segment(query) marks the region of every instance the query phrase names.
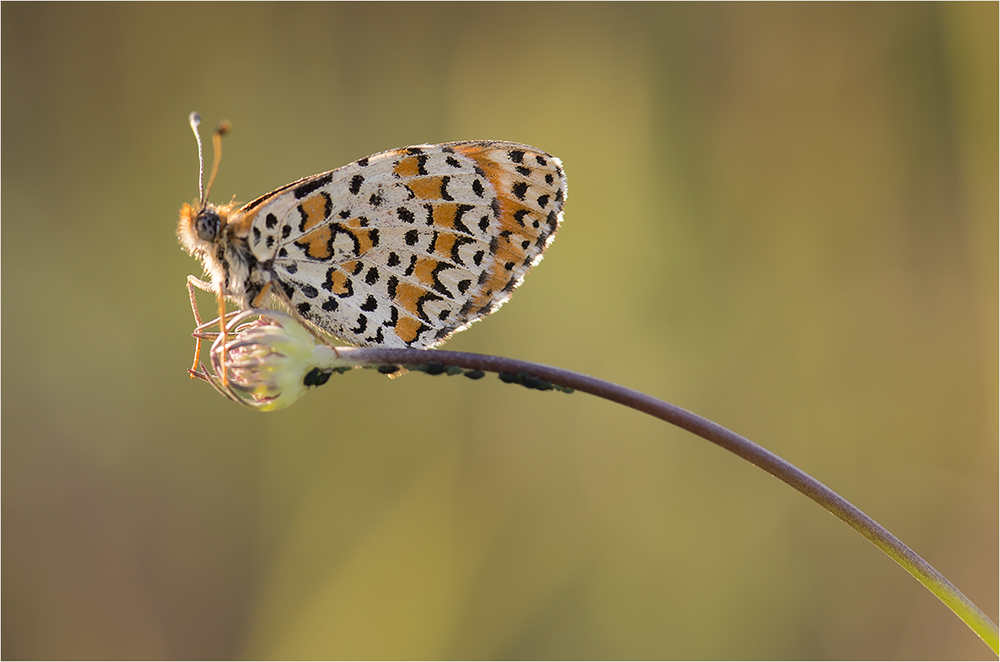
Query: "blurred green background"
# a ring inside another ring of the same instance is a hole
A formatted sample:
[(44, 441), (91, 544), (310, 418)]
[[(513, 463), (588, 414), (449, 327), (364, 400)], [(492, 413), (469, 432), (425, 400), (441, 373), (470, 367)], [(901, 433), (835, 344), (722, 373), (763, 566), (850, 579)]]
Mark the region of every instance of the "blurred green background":
[(235, 123), (212, 199), (246, 201), (290, 181), (386, 149), (423, 142), (489, 138), (531, 143), (562, 158), (570, 181), (564, 227), (545, 260), (501, 312), (454, 338), (447, 348), (512, 356), (583, 371), (668, 399), (747, 435), (837, 489), (911, 545), (996, 619), (998, 614), (998, 4), (484, 4), (3, 4), (2, 11), (3, 203), (2, 608), (3, 658), (990, 658), (989, 650), (937, 600), (867, 542), (790, 488), (689, 434), (589, 396), (534, 392), (500, 383), (414, 374), (391, 381), (369, 371), (336, 377), (288, 410), (266, 415), (241, 409), (185, 375), (194, 345), (184, 277), (201, 270), (176, 244), (177, 209), (196, 195), (197, 160), (186, 114), (199, 109), (208, 128), (224, 117)]

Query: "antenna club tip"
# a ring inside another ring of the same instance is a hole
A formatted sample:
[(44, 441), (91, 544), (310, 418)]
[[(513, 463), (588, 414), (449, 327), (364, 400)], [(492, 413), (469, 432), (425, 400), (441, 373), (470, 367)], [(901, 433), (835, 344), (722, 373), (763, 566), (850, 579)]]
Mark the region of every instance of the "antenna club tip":
[(196, 111), (189, 113), (189, 122), (193, 127), (197, 127), (201, 122), (201, 118), (200, 114)]
[(232, 123), (228, 120), (221, 120), (215, 129), (215, 133), (221, 136), (224, 136), (229, 133), (232, 129)]

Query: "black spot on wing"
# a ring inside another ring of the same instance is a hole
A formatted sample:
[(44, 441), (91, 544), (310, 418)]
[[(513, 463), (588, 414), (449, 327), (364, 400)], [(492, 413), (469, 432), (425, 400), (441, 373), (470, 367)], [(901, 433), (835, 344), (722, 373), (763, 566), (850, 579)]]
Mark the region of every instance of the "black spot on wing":
[(437, 266), (431, 271), (432, 279), (432, 288), (436, 291), (449, 297), (453, 296), (451, 292), (446, 288), (439, 278), (439, 274), (443, 271), (453, 269), (451, 265), (445, 262), (439, 262)]
[(475, 239), (458, 235), (456, 236), (450, 252), (450, 257), (454, 263), (464, 266), (465, 262), (461, 259), (460, 248), (464, 245), (473, 244), (477, 243)]
[(453, 201), (454, 199), (447, 190), (448, 185), (450, 180), (450, 176), (443, 176), (441, 179), (442, 182), (440, 191), (442, 199), (449, 201)]
[(364, 177), (360, 174), (356, 174), (352, 179), (349, 188), (350, 193), (356, 195), (360, 190), (360, 188), (364, 181)]
[(464, 215), (475, 208), (474, 206), (466, 204), (459, 204), (456, 210), (455, 216), (453, 220), (453, 228), (468, 235), (472, 235), (472, 233), (466, 225), (461, 220)]
[(359, 315), (356, 328), (350, 330), (353, 334), (358, 335), (362, 333), (366, 330), (368, 321), (364, 314)]
[(333, 177), (333, 173), (327, 173), (329, 174), (313, 179), (302, 184), (294, 189), (294, 195), (297, 200), (305, 197), (316, 190), (330, 183)]
[(427, 291), (417, 299), (416, 306), (417, 316), (424, 321), (429, 323), (431, 322), (430, 318), (424, 308), (425, 304), (437, 301), (442, 301), (441, 297), (431, 291)]

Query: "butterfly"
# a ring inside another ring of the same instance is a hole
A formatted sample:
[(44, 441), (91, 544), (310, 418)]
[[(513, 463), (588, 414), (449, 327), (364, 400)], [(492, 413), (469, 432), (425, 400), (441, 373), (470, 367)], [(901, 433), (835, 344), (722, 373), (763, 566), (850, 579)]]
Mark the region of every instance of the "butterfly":
[(185, 250), (201, 261), (210, 283), (189, 276), (189, 293), (194, 302), (193, 286), (217, 294), (224, 335), (226, 297), (242, 309), (282, 306), (308, 325), (355, 345), (422, 348), (432, 348), (500, 307), (540, 260), (559, 229), (567, 193), (566, 177), (559, 159), (536, 148), (512, 142), (472, 141), (418, 145), (374, 154), (337, 169), (306, 177), (281, 187), (242, 206), (210, 204), (207, 199), (218, 168), (222, 137), (229, 125), (221, 124), (214, 134), (215, 160), (207, 189), (202, 184), (200, 117), (193, 112), (189, 119), (199, 146), (199, 200), (181, 208), (177, 234)]

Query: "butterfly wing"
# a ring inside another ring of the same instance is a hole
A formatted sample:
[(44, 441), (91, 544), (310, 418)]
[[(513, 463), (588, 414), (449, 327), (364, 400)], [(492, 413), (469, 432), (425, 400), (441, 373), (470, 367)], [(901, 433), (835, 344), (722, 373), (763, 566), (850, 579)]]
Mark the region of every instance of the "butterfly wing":
[(559, 159), (530, 146), (504, 142), (479, 141), (417, 146), (379, 153), (333, 171), (302, 179), (246, 205), (240, 212), (253, 255), (270, 276), (273, 292), (307, 321), (353, 344), (398, 347), (433, 347), (501, 306), (541, 257), (560, 225), (567, 183)]

